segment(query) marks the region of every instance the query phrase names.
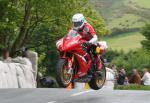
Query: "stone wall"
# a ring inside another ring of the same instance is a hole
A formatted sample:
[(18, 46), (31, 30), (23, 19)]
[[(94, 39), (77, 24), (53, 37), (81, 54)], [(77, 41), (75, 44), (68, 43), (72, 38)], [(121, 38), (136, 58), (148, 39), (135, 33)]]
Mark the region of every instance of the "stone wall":
[(37, 71), (37, 53), (33, 52), (29, 52), (28, 54), (29, 58), (26, 58), (18, 57), (14, 59), (12, 59), (12, 62), (4, 62), (0, 61), (0, 88), (36, 88), (36, 83), (37, 85), (36, 81)]

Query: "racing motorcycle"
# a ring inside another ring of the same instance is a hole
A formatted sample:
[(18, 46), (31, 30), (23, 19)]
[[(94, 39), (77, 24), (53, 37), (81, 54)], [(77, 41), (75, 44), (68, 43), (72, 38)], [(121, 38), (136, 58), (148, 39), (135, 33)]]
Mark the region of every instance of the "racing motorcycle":
[[(68, 34), (56, 42), (56, 46), (58, 50), (60, 55), (56, 68), (56, 80), (60, 87), (66, 87), (71, 83), (77, 82), (88, 83), (91, 88), (95, 90), (101, 89), (100, 88), (104, 85), (106, 77), (106, 71), (103, 58), (102, 57), (102, 56), (104, 52), (107, 47), (106, 42), (97, 42), (97, 44), (91, 44), (89, 45), (90, 49), (87, 51), (90, 55), (91, 61), (90, 69), (87, 65), (87, 61), (83, 54), (82, 56), (80, 53), (82, 51), (86, 49), (85, 45), (82, 45), (86, 42), (82, 37), (82, 36), (75, 31), (73, 30), (71, 30)], [(100, 70), (97, 69), (96, 60), (95, 62), (94, 56), (98, 56), (99, 62), (101, 62), (102, 65)], [(103, 45), (104, 44), (106, 45)]]

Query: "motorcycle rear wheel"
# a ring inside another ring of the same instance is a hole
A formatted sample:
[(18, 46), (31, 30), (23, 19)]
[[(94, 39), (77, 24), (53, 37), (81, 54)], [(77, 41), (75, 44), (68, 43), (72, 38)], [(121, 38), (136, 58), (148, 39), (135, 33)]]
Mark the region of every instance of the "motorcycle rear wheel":
[(67, 67), (67, 61), (64, 59), (59, 59), (56, 67), (56, 80), (59, 86), (65, 88), (71, 83), (72, 83), (72, 76), (73, 78), (72, 74), (68, 74), (67, 71), (68, 70), (64, 67)]
[(104, 64), (103, 63), (103, 68), (99, 71), (98, 71), (94, 74), (93, 75), (93, 76), (90, 82), (89, 81), (89, 85), (92, 89), (97, 90), (101, 89), (103, 86), (105, 82), (106, 78), (106, 69)]

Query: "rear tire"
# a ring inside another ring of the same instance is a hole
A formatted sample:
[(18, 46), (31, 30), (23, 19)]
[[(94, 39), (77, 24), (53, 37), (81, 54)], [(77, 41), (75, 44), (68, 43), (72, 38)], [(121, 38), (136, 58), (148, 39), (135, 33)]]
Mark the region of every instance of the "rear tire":
[[(93, 76), (90, 82), (89, 81), (89, 85), (92, 89), (97, 90), (101, 89), (103, 86), (105, 82), (106, 78), (106, 69), (103, 63), (103, 67), (102, 70), (99, 71), (99, 74), (97, 71), (94, 75), (93, 73)], [(103, 78), (99, 79), (99, 77), (100, 76)], [(101, 72), (101, 73), (100, 74), (100, 72)]]
[(67, 61), (64, 59), (59, 59), (56, 67), (56, 80), (59, 86), (62, 87), (66, 88), (72, 81), (72, 75), (67, 73), (67, 69), (65, 69), (65, 66), (67, 66)]

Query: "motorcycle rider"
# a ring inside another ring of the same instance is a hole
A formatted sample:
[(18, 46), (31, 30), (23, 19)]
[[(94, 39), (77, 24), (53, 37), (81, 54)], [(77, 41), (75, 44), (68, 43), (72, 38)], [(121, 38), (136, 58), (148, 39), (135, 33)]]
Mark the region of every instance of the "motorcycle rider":
[[(89, 44), (96, 44), (98, 39), (98, 38), (95, 31), (91, 25), (86, 21), (84, 16), (82, 15), (84, 14), (78, 13), (76, 14), (74, 14), (72, 18), (73, 28), (73, 30), (77, 31), (77, 33), (81, 35), (83, 38), (83, 39), (87, 41), (87, 42), (83, 44), (86, 45), (88, 48)], [(90, 58), (90, 55), (86, 52), (88, 51), (84, 51), (80, 54), (84, 55), (85, 59), (86, 57), (87, 63), (87, 64), (89, 67), (90, 69), (91, 62), (92, 62)], [(97, 55), (93, 58), (95, 58), (97, 69), (100, 70), (102, 66), (100, 60)]]

